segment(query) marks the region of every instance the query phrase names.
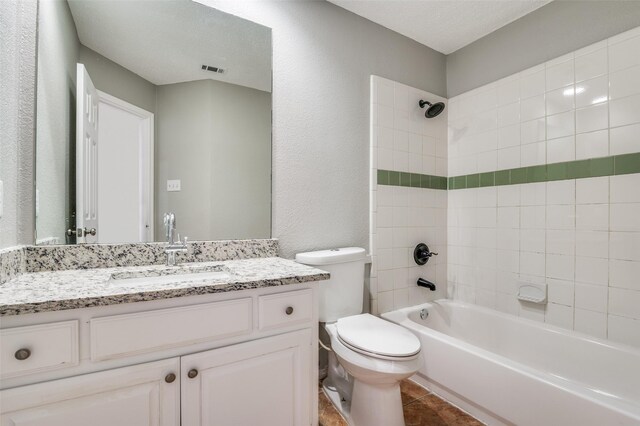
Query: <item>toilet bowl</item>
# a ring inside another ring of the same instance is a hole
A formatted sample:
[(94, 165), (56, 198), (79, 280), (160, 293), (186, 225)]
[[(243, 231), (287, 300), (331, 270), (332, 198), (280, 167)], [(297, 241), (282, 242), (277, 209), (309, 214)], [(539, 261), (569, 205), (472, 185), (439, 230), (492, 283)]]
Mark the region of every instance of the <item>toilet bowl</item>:
[[(416, 337), (405, 329), (377, 317), (366, 314), (341, 319), (335, 323), (326, 324), (325, 328), (331, 340), (331, 348), (339, 363), (350, 377), (348, 379), (335, 373), (335, 369), (329, 369), (328, 379), (324, 384), (325, 391), (334, 402), (339, 397), (339, 409), (351, 425), (390, 426), (404, 426), (404, 422), (399, 381), (410, 377), (418, 371), (420, 360), (420, 342)], [(351, 380), (352, 391), (340, 392), (345, 386), (339, 386), (339, 381)], [(371, 339), (377, 328), (378, 338)], [(345, 327), (345, 323), (351, 323), (349, 327)], [(363, 332), (362, 327), (369, 327)], [(356, 328), (352, 323), (358, 323)], [(398, 343), (404, 340), (404, 345)]]
[(365, 249), (355, 247), (343, 248), (296, 254), (296, 261), (325, 270), (330, 273), (330, 279), (319, 283), (319, 321), (324, 324), (331, 341), (328, 375), (323, 384), (324, 391), (351, 426), (405, 426), (400, 390), (400, 381), (417, 373), (420, 361), (420, 340), (407, 329), (370, 314), (362, 314), (364, 279)]

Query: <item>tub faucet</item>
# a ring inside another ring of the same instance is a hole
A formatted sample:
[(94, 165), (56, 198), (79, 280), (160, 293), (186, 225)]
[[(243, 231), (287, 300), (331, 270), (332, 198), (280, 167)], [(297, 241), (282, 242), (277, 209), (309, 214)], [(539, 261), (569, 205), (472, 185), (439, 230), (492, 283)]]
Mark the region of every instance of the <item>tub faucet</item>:
[(436, 289), (436, 285), (433, 283), (425, 279), (421, 278), (420, 277), (417, 281), (417, 284), (418, 286), (427, 288), (432, 291), (435, 291)]
[[(186, 236), (181, 242), (179, 233), (176, 230), (176, 222), (174, 213), (165, 213), (164, 218), (164, 224), (166, 232), (166, 240), (167, 244), (164, 251), (166, 255), (166, 266), (176, 266), (176, 253), (188, 253), (187, 238)], [(177, 236), (177, 242), (176, 239), (176, 234)]]

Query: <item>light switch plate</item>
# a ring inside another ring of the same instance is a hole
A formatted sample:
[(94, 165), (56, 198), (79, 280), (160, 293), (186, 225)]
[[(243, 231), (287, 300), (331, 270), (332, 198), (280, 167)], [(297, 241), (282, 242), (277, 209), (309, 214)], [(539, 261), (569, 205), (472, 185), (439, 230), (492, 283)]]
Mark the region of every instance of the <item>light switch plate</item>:
[(176, 192), (181, 190), (181, 181), (179, 180), (167, 180), (167, 191), (170, 192)]

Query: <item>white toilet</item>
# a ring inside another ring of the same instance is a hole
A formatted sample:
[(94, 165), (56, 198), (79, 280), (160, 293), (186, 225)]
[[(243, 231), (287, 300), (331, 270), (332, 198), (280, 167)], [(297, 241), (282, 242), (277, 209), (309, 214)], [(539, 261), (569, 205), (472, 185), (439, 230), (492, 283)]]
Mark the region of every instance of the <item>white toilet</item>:
[(319, 321), (324, 323), (331, 340), (328, 375), (323, 384), (325, 391), (335, 405), (353, 426), (404, 426), (402, 405), (399, 382), (415, 374), (419, 367), (420, 359), (420, 340), (405, 328), (369, 314), (362, 314), (364, 283), (365, 249), (351, 247), (297, 254), (295, 261), (325, 270), (331, 274), (330, 279), (319, 283)]

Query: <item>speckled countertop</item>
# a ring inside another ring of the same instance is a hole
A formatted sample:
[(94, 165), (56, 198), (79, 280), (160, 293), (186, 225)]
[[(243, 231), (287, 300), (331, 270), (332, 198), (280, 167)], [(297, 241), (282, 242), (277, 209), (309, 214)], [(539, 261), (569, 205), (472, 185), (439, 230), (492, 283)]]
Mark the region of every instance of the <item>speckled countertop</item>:
[(16, 315), (100, 306), (233, 291), (294, 284), (329, 279), (329, 273), (300, 264), (293, 261), (275, 257), (186, 264), (178, 266), (188, 270), (190, 266), (209, 267), (214, 271), (218, 266), (229, 275), (222, 279), (211, 279), (181, 280), (179, 275), (169, 282), (151, 283), (140, 280), (112, 279), (112, 273), (121, 276), (159, 275), (159, 271), (166, 270), (167, 266), (159, 265), (25, 273), (0, 285), (0, 316)]

